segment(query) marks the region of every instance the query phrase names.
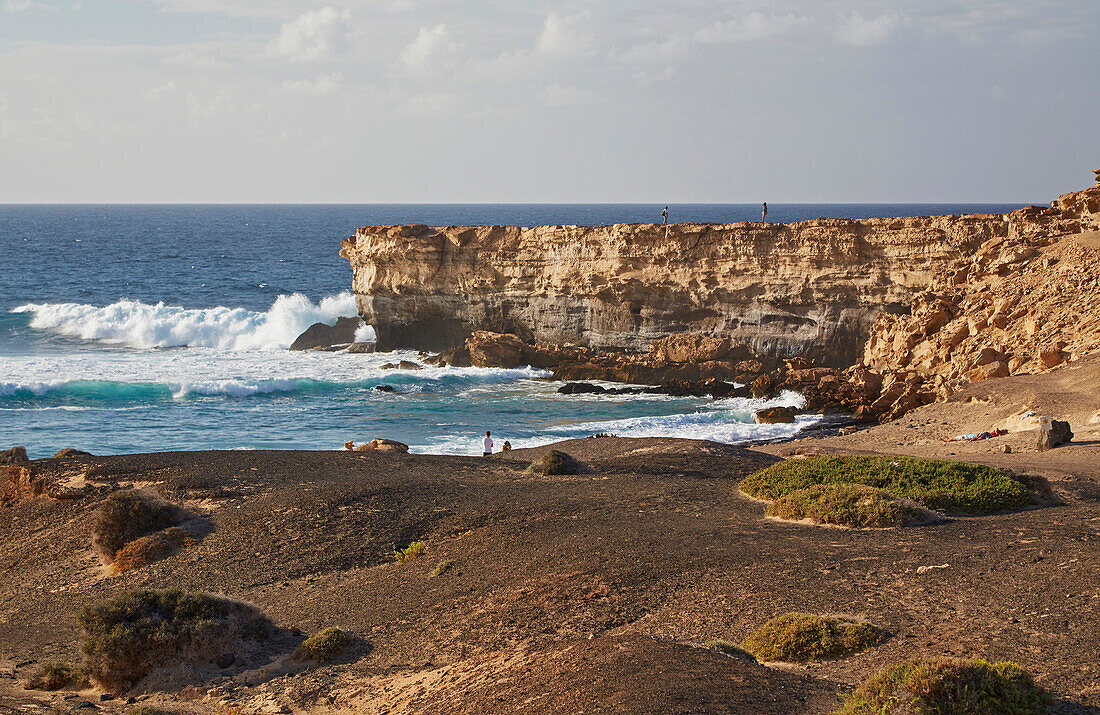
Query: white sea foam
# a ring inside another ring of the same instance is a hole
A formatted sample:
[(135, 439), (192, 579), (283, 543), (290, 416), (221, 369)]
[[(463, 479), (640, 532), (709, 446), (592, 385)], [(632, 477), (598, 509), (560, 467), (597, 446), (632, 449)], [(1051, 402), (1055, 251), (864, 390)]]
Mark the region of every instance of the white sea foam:
[[(279, 296), (266, 312), (258, 312), (221, 306), (211, 308), (195, 309), (125, 300), (101, 307), (87, 304), (63, 303), (26, 304), (13, 309), (12, 313), (31, 313), (30, 327), (84, 339), (125, 345), (136, 348), (173, 347), (205, 347), (236, 351), (285, 349), (309, 326), (318, 322), (333, 325), (338, 318), (356, 316), (355, 300), (351, 293), (344, 292), (315, 303), (299, 293)], [(355, 334), (369, 340), (374, 331), (370, 326), (362, 325)]]
[[(583, 422), (548, 427), (533, 437), (510, 437), (505, 427), (493, 432), (497, 443), (509, 440), (515, 449), (541, 446), (569, 439), (588, 437), (597, 433), (608, 433), (623, 437), (668, 437), (705, 440), (731, 444), (765, 440), (789, 438), (802, 429), (818, 422), (823, 418), (819, 415), (799, 415), (794, 423), (778, 424), (757, 424), (751, 419), (754, 412), (765, 407), (780, 406), (802, 407), (805, 401), (801, 395), (787, 390), (776, 398), (769, 400), (736, 398), (712, 403), (705, 409), (690, 413)], [(433, 454), (476, 454), (481, 447), (477, 434), (438, 437), (421, 446), (415, 447), (410, 451)]]

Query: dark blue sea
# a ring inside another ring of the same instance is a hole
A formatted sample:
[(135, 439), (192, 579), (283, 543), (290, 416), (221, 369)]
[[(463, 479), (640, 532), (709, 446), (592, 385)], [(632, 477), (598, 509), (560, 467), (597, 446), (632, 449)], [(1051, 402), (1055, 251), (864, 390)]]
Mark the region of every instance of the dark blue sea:
[[(24, 443), (33, 457), (48, 456), (66, 446), (103, 454), (175, 450), (288, 448), (339, 449), (345, 441), (386, 437), (406, 442), (422, 453), (480, 453), (479, 433), (489, 429), (518, 448), (606, 431), (625, 436), (682, 436), (731, 442), (789, 436), (818, 418), (804, 415), (795, 425), (753, 425), (751, 415), (762, 403), (739, 399), (718, 401), (658, 396), (559, 396), (554, 382), (535, 369), (428, 368), (416, 371), (381, 370), (383, 363), (416, 358), (415, 353), (359, 354), (290, 352), (285, 348), (309, 324), (355, 314), (349, 266), (338, 254), (340, 240), (368, 224), (489, 225), (601, 224), (660, 221), (658, 205), (0, 205), (0, 448)], [(787, 222), (822, 217), (856, 218), (971, 213), (1001, 213), (1021, 207), (1017, 204), (769, 205), (768, 221)], [(669, 205), (671, 222), (730, 222), (760, 219), (758, 205)], [(788, 393), (773, 404), (798, 404), (801, 397)], [(373, 391), (379, 383), (395, 386), (394, 394)]]

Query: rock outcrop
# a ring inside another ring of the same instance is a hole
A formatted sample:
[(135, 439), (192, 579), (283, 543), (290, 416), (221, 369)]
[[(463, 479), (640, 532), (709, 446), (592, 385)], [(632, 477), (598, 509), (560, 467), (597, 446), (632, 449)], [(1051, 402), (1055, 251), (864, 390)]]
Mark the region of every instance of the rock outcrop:
[[(362, 324), (360, 318), (350, 317), (339, 317), (333, 325), (318, 322), (312, 325), (299, 335), (288, 349), (296, 351), (318, 349), (327, 349), (339, 346), (346, 346), (351, 344), (364, 345), (370, 344), (355, 343), (355, 333)], [(369, 352), (372, 350), (358, 349), (354, 352)]]
[(560, 380), (603, 380), (679, 387), (684, 394), (729, 395), (698, 387), (702, 382), (732, 380), (751, 385), (752, 396), (769, 396), (786, 387), (805, 394), (808, 410), (842, 406), (860, 418), (886, 420), (949, 395), (973, 381), (1047, 370), (1100, 349), (1100, 170), (1096, 186), (1059, 197), (1049, 208), (1029, 207), (1007, 214), (920, 218), (810, 221), (787, 225), (674, 225), (666, 238), (662, 227), (633, 225), (601, 227), (367, 227), (343, 243), (341, 253), (352, 262), (359, 313), (377, 329), (380, 345), (443, 348), (435, 363), (504, 367), (527, 365), (549, 369)]
[(410, 347), (440, 351), (456, 347), (477, 330), (516, 334), (523, 342), (543, 342), (609, 349), (644, 350), (654, 341), (676, 333), (696, 333), (714, 337), (717, 351), (724, 341), (748, 346), (754, 355), (776, 357), (802, 355), (839, 367), (856, 360), (878, 312), (903, 312), (914, 294), (925, 289), (936, 272), (989, 240), (1008, 236), (1009, 225), (999, 214), (854, 220), (821, 219), (790, 224), (678, 224), (671, 226), (622, 224), (607, 226), (478, 227), (368, 226), (342, 242), (341, 254), (351, 262), (358, 313), (377, 330), (379, 349)]

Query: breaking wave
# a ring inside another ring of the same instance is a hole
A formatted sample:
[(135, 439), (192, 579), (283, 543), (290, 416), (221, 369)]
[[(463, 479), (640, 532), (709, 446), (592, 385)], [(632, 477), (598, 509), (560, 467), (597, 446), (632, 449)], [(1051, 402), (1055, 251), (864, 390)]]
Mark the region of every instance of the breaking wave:
[[(138, 348), (204, 347), (235, 351), (286, 349), (306, 328), (315, 323), (334, 324), (340, 317), (353, 317), (357, 314), (354, 298), (349, 291), (321, 299), (316, 305), (300, 293), (279, 296), (267, 311), (259, 312), (221, 306), (199, 309), (192, 309), (158, 303), (154, 305), (132, 300), (120, 300), (104, 307), (74, 303), (49, 303), (21, 305), (10, 312), (31, 314), (30, 327), (90, 341), (98, 341)], [(356, 339), (372, 339), (375, 331), (364, 323), (356, 332)]]

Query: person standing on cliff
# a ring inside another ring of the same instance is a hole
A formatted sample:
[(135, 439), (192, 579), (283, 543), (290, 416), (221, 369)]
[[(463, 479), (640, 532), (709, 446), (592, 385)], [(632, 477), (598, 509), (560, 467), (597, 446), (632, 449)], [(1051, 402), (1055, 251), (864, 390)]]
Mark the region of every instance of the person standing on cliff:
[(667, 206), (662, 210), (661, 214), (663, 221), (663, 225), (667, 226), (668, 222), (668, 208)]
[(767, 208), (767, 204), (765, 200), (762, 205), (762, 223), (766, 223)]
[(492, 439), (490, 431), (486, 431), (484, 440), (483, 441), (484, 450), (483, 451), (483, 456), (491, 456), (494, 444)]

